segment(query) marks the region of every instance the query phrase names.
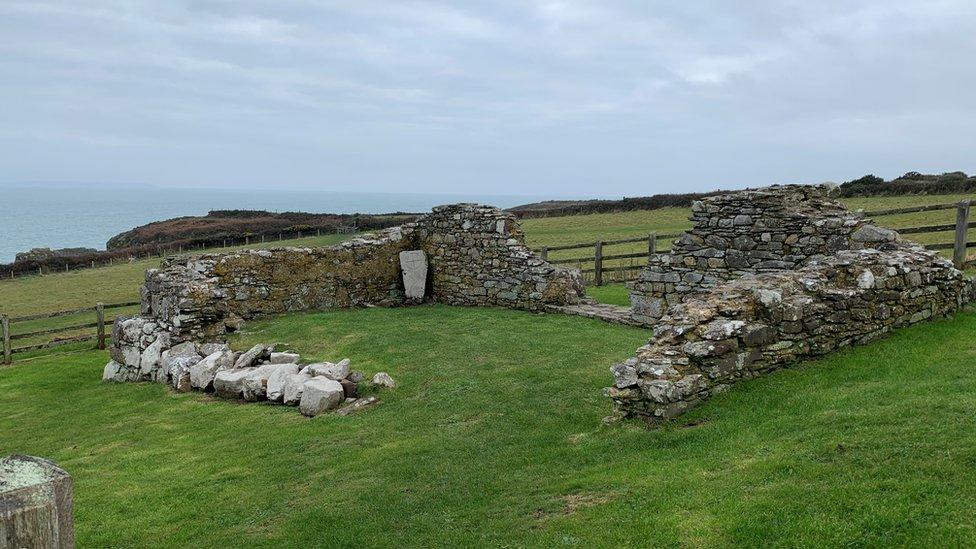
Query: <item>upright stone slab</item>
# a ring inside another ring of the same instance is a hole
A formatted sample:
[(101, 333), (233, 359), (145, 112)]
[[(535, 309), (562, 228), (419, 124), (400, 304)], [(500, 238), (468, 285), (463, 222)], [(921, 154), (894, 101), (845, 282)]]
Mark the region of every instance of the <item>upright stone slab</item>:
[(423, 299), (425, 295), (428, 266), (425, 252), (421, 250), (400, 251), (399, 256), (405, 290), (405, 295), (407, 299), (419, 301)]
[(40, 458), (18, 455), (12, 455), (0, 461), (0, 547), (19, 548), (23, 547), (74, 548), (73, 515), (73, 489), (70, 475), (50, 461)]

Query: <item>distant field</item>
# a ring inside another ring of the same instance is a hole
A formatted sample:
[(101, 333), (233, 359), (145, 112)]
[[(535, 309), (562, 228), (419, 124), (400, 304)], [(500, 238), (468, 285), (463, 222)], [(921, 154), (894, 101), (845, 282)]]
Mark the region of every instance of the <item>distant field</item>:
[[(93, 305), (95, 301), (118, 302), (138, 300), (138, 287), (143, 283), (145, 270), (158, 266), (159, 259), (152, 259), (94, 269), (0, 281), (0, 311), (16, 316), (41, 312), (76, 308)], [(650, 232), (669, 233), (690, 228), (689, 209), (667, 208), (656, 210), (531, 219), (522, 222), (528, 245), (533, 248), (621, 238), (644, 236)], [(974, 197), (967, 195), (856, 198), (843, 200), (852, 208), (882, 209), (956, 201)], [(938, 211), (878, 218), (879, 223), (893, 227), (913, 226), (954, 222), (955, 211)], [(267, 248), (279, 245), (312, 246), (334, 244), (350, 235), (329, 235), (264, 244)], [(605, 255), (646, 251), (646, 243), (637, 243), (606, 248)], [(951, 232), (911, 236), (920, 243), (947, 242), (952, 240)], [(592, 255), (592, 248), (553, 252), (549, 256), (554, 259)], [(658, 242), (659, 251), (665, 251), (671, 246), (668, 240)], [(615, 264), (639, 264), (642, 260), (621, 260)], [(976, 229), (970, 233), (970, 240), (976, 240)], [(260, 248), (263, 244), (252, 244), (249, 248)], [(582, 263), (582, 267), (592, 267), (592, 263)], [(66, 325), (70, 319), (61, 319)]]

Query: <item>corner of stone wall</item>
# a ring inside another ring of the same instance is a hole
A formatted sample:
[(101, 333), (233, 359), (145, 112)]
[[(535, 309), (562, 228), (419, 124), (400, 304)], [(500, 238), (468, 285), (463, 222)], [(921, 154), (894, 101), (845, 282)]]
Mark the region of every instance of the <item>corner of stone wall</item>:
[(973, 298), (973, 281), (943, 258), (918, 246), (888, 242), (882, 249), (870, 248), (843, 251), (816, 259), (799, 269), (747, 275), (735, 280), (721, 283), (672, 306), (653, 328), (654, 337), (629, 360), (611, 367), (614, 383), (607, 391), (618, 417), (640, 417), (652, 422), (671, 419), (736, 383), (791, 364), (848, 346), (863, 344), (898, 328), (955, 312)]
[(540, 311), (548, 304), (577, 304), (584, 294), (580, 272), (555, 267), (535, 255), (525, 245), (522, 231), (514, 215), (493, 207), (474, 204), (440, 206), (416, 222), (357, 237), (334, 246), (319, 248), (278, 248), (165, 259), (159, 269), (148, 270), (141, 292), (141, 317), (119, 319), (113, 331), (112, 354), (122, 377), (133, 381), (154, 375), (151, 366), (157, 347), (188, 341), (207, 342), (221, 339), (226, 332), (238, 329), (245, 320), (258, 316), (298, 311), (365, 306), (397, 306), (417, 303), (418, 297), (407, 299), (401, 269), (401, 251), (423, 250), (428, 258), (431, 300), (456, 305), (489, 305)]

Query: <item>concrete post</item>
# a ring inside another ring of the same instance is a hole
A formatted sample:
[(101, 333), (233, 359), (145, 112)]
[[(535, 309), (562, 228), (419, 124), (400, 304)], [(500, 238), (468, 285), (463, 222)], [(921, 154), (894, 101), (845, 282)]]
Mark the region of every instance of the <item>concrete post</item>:
[(66, 549), (74, 548), (73, 507), (73, 489), (71, 476), (49, 460), (30, 456), (12, 455), (0, 461), (0, 547), (36, 547)]

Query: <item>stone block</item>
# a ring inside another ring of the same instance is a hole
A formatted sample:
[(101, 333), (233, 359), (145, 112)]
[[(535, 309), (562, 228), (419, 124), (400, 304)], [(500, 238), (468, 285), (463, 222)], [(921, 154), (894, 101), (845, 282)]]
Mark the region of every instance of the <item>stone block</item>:
[(427, 280), (428, 264), (425, 252), (421, 250), (400, 251), (399, 257), (406, 297), (411, 300), (420, 301), (425, 297)]

